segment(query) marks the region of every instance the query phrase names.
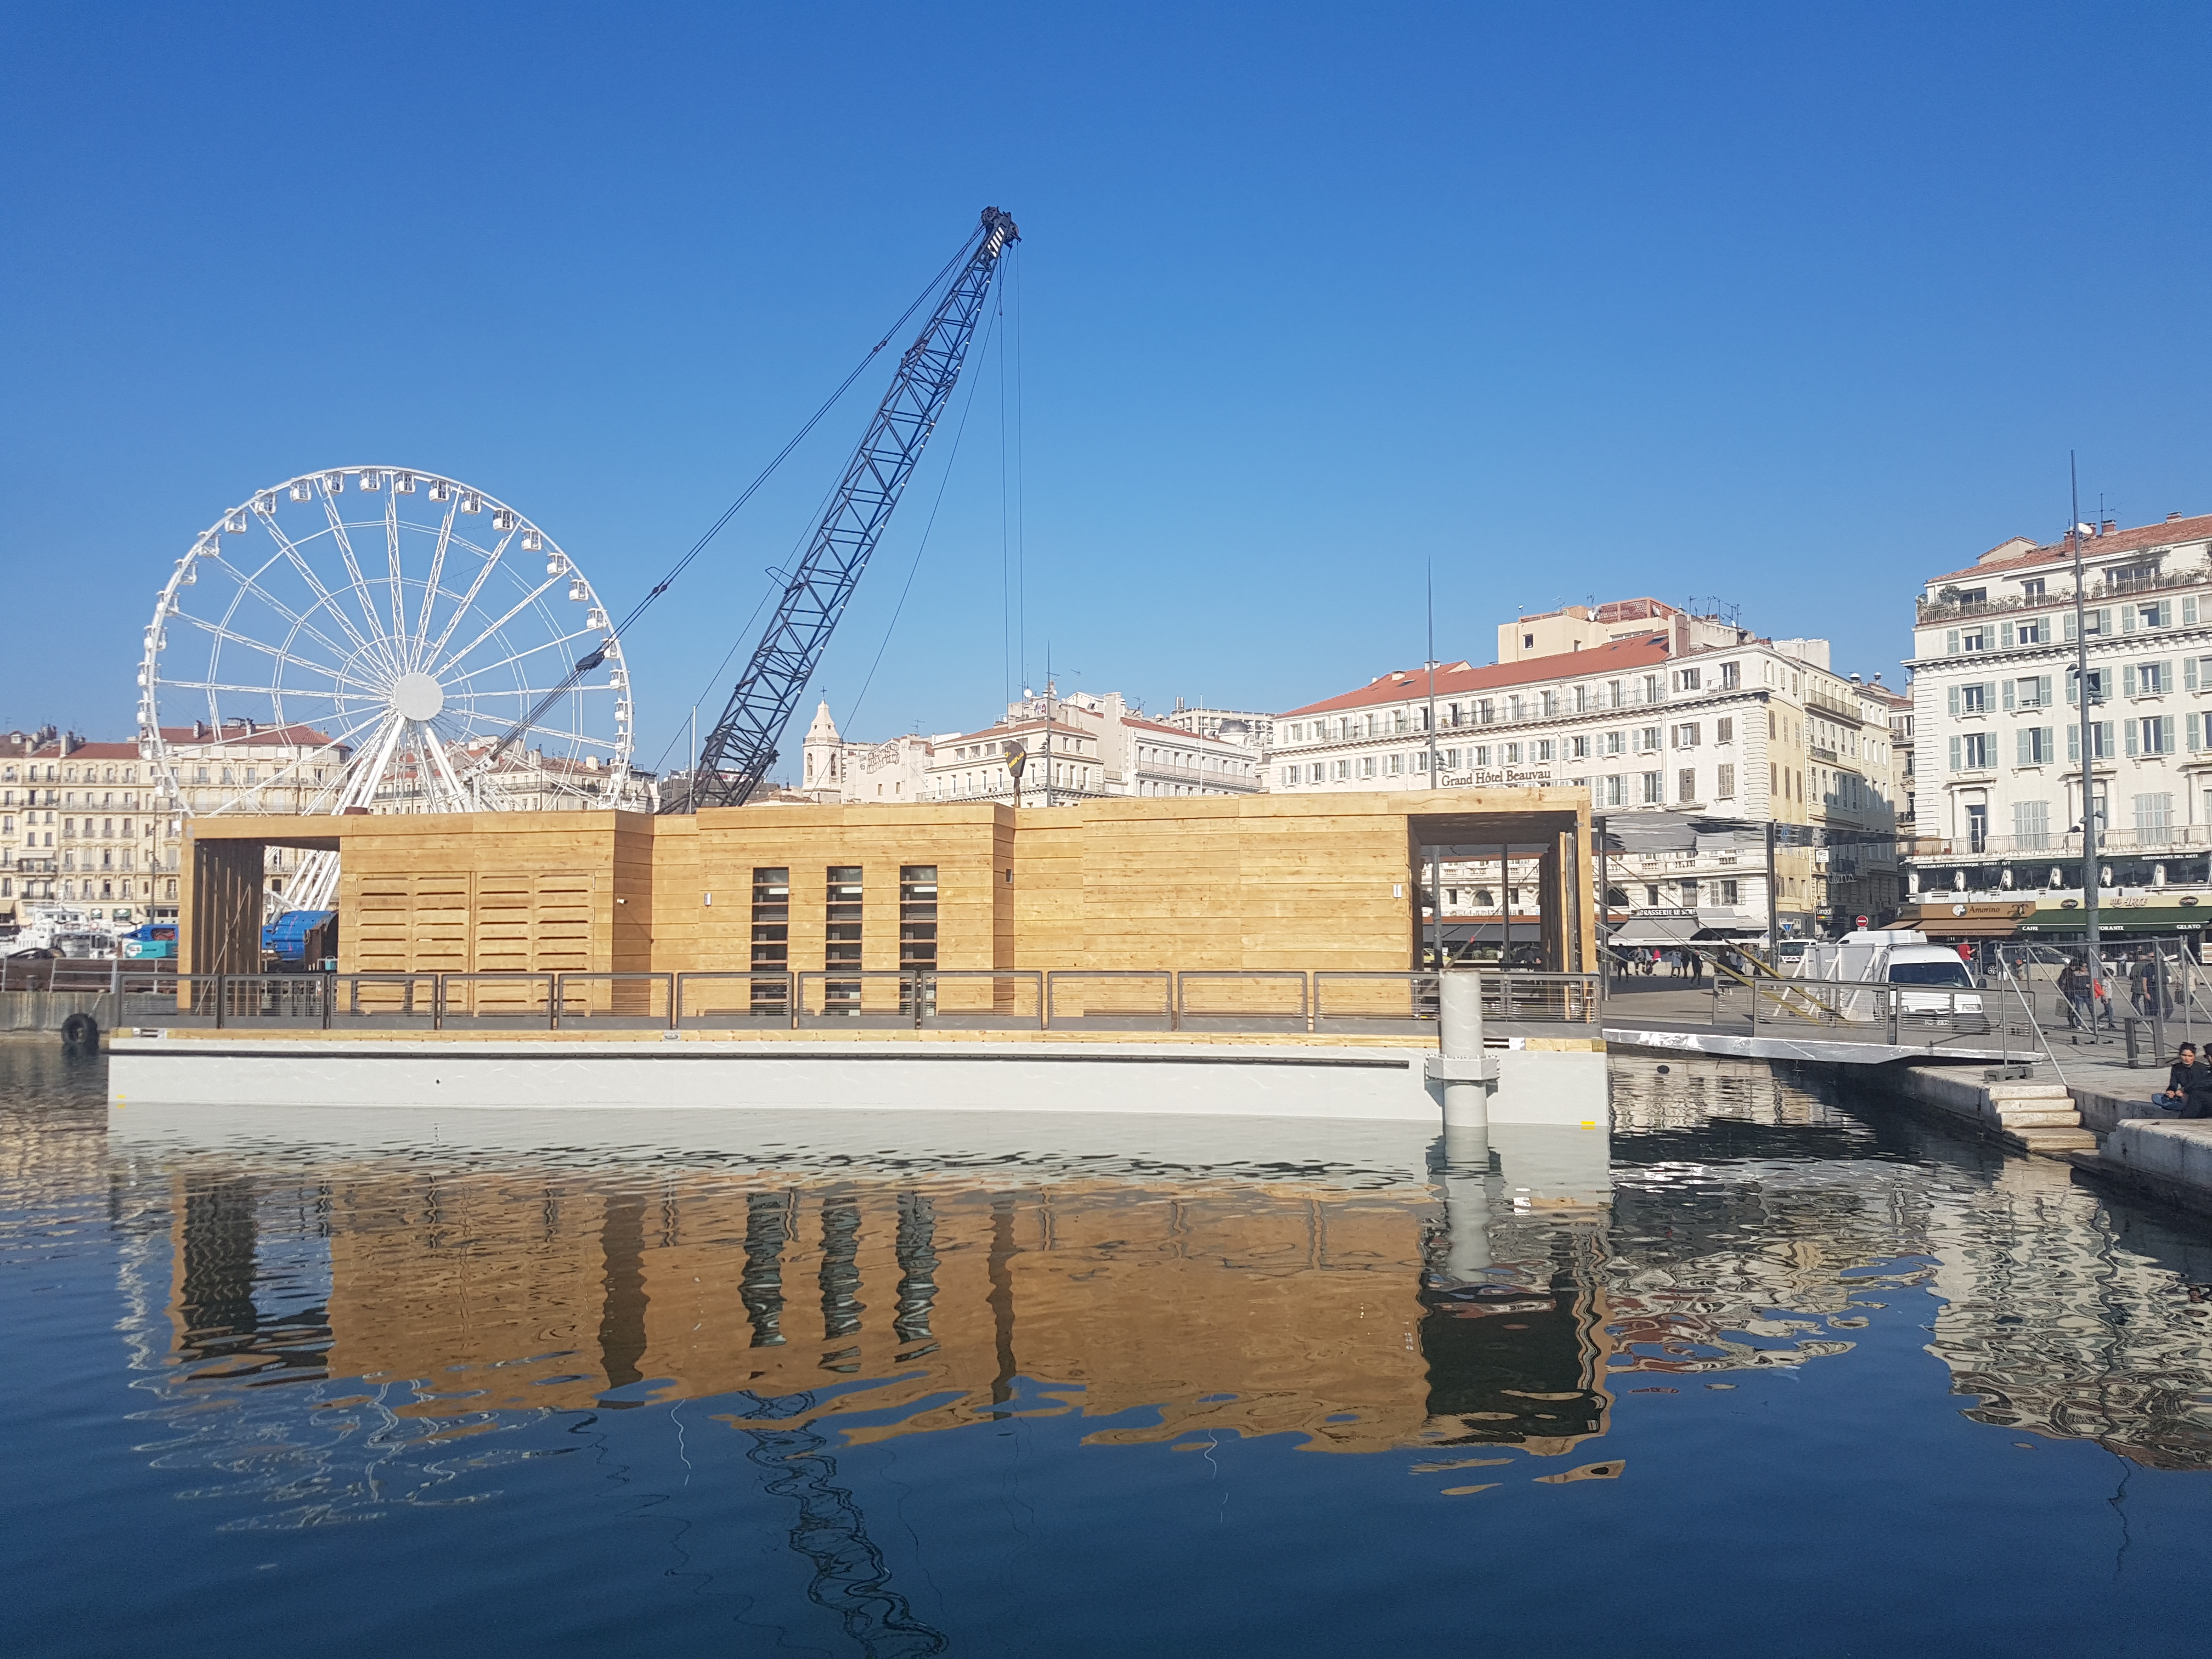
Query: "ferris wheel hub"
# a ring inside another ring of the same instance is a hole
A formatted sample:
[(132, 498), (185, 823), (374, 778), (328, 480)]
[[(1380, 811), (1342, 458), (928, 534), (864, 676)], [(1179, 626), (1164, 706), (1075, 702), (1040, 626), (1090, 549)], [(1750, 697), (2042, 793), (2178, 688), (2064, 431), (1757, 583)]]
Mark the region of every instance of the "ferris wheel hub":
[(417, 722), (429, 722), (443, 711), (446, 701), (444, 688), (435, 676), (416, 671), (398, 677), (392, 684), (388, 696), (392, 708), (404, 720)]

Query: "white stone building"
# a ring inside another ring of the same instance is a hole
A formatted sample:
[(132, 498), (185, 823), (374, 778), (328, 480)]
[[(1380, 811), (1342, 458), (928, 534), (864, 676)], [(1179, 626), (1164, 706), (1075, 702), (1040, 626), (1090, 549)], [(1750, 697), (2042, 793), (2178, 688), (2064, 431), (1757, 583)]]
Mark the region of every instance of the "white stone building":
[[(1912, 683), (1917, 842), (1911, 872), (1918, 889), (1962, 895), (2030, 893), (2046, 908), (2076, 908), (2081, 898), (2082, 750), (2073, 551), (2063, 537), (2046, 544), (2018, 536), (1984, 553), (1972, 566), (1929, 579), (1917, 603)], [(2133, 929), (2203, 926), (2189, 912), (2212, 897), (2212, 516), (2173, 516), (2160, 523), (2124, 530), (2109, 521), (2082, 537), (2092, 730), (2089, 770), (2100, 832), (2100, 881), (2116, 923)]]
[[(1793, 850), (1778, 856), (1776, 908), (1785, 933), (1834, 930), (1893, 909), (1898, 902), (1895, 754), (1889, 737), (1887, 692), (1832, 672), (1825, 640), (1770, 641), (1731, 627), (1723, 644), (1705, 641), (1711, 621), (1669, 613), (1647, 633), (1479, 669), (1463, 661), (1384, 673), (1366, 686), (1277, 715), (1267, 787), (1279, 793), (1565, 783), (1589, 789), (1598, 816), (1664, 812), (1715, 822), (1695, 853), (1639, 854), (1613, 873), (1613, 913), (1692, 913), (1706, 933), (1764, 931), (1766, 903), (1763, 855), (1747, 870), (1740, 836), (1720, 834), (1723, 823), (1799, 824), (1833, 832), (1839, 848)], [(1446, 870), (1446, 915), (1454, 914), (1453, 888), (1474, 896), (1480, 915), (1519, 881)]]
[[(344, 763), (348, 751), (311, 726), (275, 727), (238, 720), (218, 729), (205, 724), (162, 729), (177, 765), (180, 799), (161, 793), (157, 769), (143, 761), (137, 743), (94, 742), (53, 728), (0, 738), (0, 915), (12, 904), (67, 904), (95, 908), (107, 920), (125, 921), (174, 917), (179, 902), (179, 849), (185, 816), (199, 811), (291, 813), (306, 811)], [(303, 856), (292, 849), (271, 848), (268, 855), (268, 890), (280, 896)]]
[(1188, 726), (1151, 719), (1117, 693), (1059, 695), (1050, 690), (1012, 702), (1000, 720), (979, 730), (900, 738), (875, 744), (848, 742), (840, 735), (825, 702), (818, 708), (802, 746), (801, 791), (827, 803), (864, 804), (957, 800), (1017, 801), (1017, 788), (1006, 759), (1016, 748), (1025, 756), (1018, 804), (1032, 807), (1109, 797), (1252, 793), (1262, 788), (1259, 716), (1184, 709)]

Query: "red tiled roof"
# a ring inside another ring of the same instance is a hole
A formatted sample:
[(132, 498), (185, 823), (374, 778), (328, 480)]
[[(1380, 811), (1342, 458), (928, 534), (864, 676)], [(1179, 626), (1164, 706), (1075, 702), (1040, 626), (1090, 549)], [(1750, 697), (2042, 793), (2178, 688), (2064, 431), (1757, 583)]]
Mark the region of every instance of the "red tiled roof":
[(173, 745), (231, 744), (262, 744), (321, 746), (331, 741), (327, 735), (306, 724), (292, 724), (282, 727), (258, 726), (250, 734), (241, 727), (227, 722), (223, 727), (202, 729), (193, 726), (161, 727), (162, 739)]
[[(1462, 663), (1437, 668), (1435, 677), (1435, 695), (1440, 697), (1571, 677), (1596, 676), (1645, 667), (1668, 660), (1669, 653), (1667, 636), (1656, 635), (1615, 641), (1587, 649), (1477, 669)], [(1389, 672), (1359, 690), (1285, 712), (1280, 719), (1416, 700), (1425, 700), (1431, 689), (1425, 668)]]
[[(2081, 550), (2084, 558), (2098, 558), (2178, 543), (2212, 538), (2212, 515), (2198, 515), (2118, 531), (2102, 536), (2083, 538)], [(2070, 562), (2074, 550), (2063, 538), (2053, 544), (2037, 545), (2010, 556), (1932, 577), (1931, 581), (1942, 582), (2062, 561)]]

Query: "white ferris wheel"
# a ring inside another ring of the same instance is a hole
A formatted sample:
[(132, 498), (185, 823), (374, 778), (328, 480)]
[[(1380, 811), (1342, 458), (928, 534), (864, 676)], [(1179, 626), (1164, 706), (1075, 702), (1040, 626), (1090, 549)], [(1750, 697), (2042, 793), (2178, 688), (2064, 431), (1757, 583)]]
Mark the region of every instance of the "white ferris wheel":
[[(539, 528), (504, 502), (451, 478), (406, 468), (354, 466), (304, 474), (258, 492), (197, 536), (161, 590), (146, 637), (139, 677), (139, 743), (161, 793), (181, 813), (459, 811), (647, 805), (629, 773), (632, 746), (629, 670), (605, 609), (580, 568)], [(312, 854), (284, 896), (289, 906), (324, 906), (335, 890), (335, 858)], [(597, 653), (594, 666), (571, 678), (574, 665)]]

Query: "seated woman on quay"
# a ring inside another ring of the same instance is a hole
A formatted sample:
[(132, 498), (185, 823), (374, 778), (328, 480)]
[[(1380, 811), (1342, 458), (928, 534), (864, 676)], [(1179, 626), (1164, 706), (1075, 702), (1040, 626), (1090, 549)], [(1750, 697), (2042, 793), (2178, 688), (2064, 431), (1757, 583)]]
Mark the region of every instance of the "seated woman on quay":
[(2212, 1118), (2212, 1062), (2200, 1061), (2195, 1045), (2185, 1042), (2179, 1049), (2176, 1060), (2170, 1066), (2168, 1085), (2152, 1103), (2162, 1111), (2185, 1118)]

